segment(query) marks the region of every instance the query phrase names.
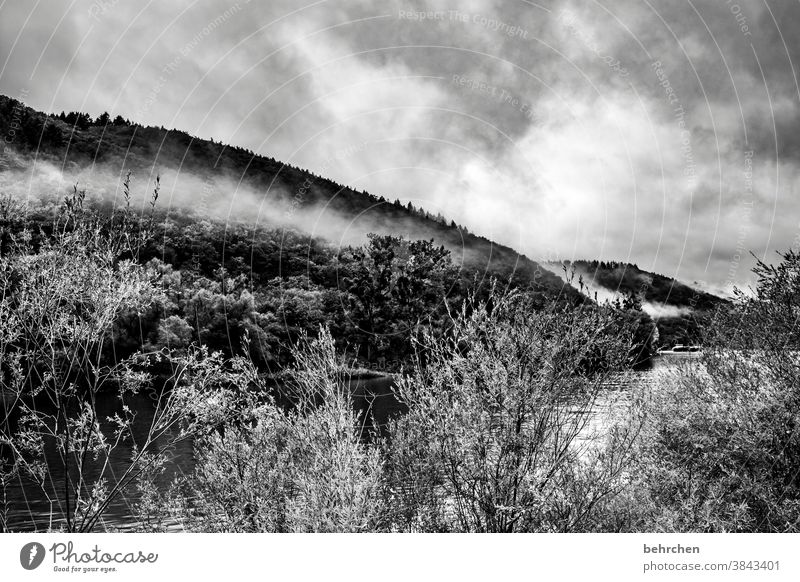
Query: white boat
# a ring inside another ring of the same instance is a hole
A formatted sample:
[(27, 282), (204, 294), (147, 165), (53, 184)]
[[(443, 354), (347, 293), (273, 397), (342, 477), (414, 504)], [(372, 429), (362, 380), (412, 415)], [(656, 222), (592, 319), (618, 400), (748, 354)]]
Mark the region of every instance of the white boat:
[(658, 350), (657, 355), (678, 354), (684, 355), (687, 354), (700, 354), (702, 351), (702, 347), (695, 345), (688, 345), (678, 344), (670, 349)]

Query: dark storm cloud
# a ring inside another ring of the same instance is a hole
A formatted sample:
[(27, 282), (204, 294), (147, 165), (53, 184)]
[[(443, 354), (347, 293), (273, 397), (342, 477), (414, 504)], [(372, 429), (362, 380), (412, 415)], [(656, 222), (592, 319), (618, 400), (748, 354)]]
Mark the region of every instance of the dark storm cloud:
[[(74, 109), (111, 112), (245, 146), (394, 199), (411, 200), (535, 257), (628, 259), (640, 265), (718, 287), (748, 280), (748, 250), (762, 255), (791, 245), (797, 235), (800, 201), (797, 195), (800, 99), (794, 64), (800, 62), (800, 7), (791, 2), (748, 3), (729, 0), (586, 2), (503, 0), (343, 2), (221, 2), (135, 3), (110, 0), (38, 2), (5, 1), (0, 12), (0, 47), (9, 60), (0, 77), (0, 90), (15, 97), (24, 89), (30, 106), (49, 110)], [(358, 156), (335, 156), (356, 147)]]

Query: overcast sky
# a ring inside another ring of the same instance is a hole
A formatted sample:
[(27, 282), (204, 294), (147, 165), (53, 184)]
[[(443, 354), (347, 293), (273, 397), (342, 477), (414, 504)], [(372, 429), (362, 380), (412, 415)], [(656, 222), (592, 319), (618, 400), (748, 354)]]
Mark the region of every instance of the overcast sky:
[(0, 0), (0, 91), (45, 111), (78, 110), (119, 114), (145, 124), (162, 125), (238, 145), (323, 174), (357, 188), (420, 205), (539, 259), (595, 258), (629, 260), (650, 269), (717, 288), (748, 281), (749, 251), (764, 257), (797, 244), (800, 227), (800, 92), (793, 63), (800, 63), (800, 3), (696, 1), (532, 2), (521, 0), (462, 0), (458, 2), (254, 1), (151, 2), (123, 0)]

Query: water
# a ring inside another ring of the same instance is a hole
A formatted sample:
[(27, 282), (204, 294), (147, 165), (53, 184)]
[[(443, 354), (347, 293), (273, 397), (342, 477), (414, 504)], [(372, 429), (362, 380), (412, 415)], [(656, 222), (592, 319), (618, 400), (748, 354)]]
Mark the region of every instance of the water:
[(617, 422), (625, 420), (624, 415), (628, 408), (632, 389), (642, 387), (649, 388), (657, 386), (660, 378), (673, 373), (686, 364), (690, 364), (699, 360), (700, 353), (682, 352), (684, 353), (671, 353), (659, 355), (651, 359), (651, 365), (646, 368), (615, 374), (605, 382), (603, 391), (594, 404), (590, 421), (582, 432), (581, 438), (601, 442), (611, 426)]
[(406, 409), (404, 405), (398, 401), (393, 392), (392, 388), (394, 381), (392, 377), (355, 377), (350, 380), (349, 385), (356, 409), (361, 413), (360, 419), (363, 429), (364, 436), (368, 437), (370, 432), (384, 429), (392, 417), (403, 413)]
[[(43, 488), (27, 479), (19, 477), (8, 484), (5, 494), (7, 529), (11, 531), (46, 531), (62, 527), (65, 522), (64, 517), (63, 492), (65, 472), (57, 452), (53, 446), (45, 448), (45, 456), (49, 467)], [(104, 455), (88, 459), (86, 474), (88, 483), (94, 482), (100, 475), (103, 465), (107, 465), (104, 476), (111, 486), (125, 474), (136, 443), (140, 448), (145, 441), (156, 410), (155, 401), (145, 394), (126, 398), (126, 403), (136, 414), (132, 432), (132, 438), (121, 442), (114, 450), (110, 458), (106, 459)], [(135, 488), (130, 485), (122, 495), (118, 495), (105, 512), (94, 531), (127, 530), (136, 525), (131, 518), (136, 497)], [(158, 486), (166, 488), (178, 472), (191, 470), (193, 463), (192, 442), (185, 440), (176, 443), (166, 452), (168, 459), (166, 470), (155, 478)], [(100, 394), (97, 400), (97, 415), (99, 419), (104, 419), (120, 411), (121, 404), (118, 398), (109, 394)], [(173, 440), (169, 433), (154, 443), (160, 449)], [(104, 433), (109, 436), (111, 432), (107, 426), (103, 426)], [(0, 496), (0, 512), (3, 508), (3, 500)]]
[[(8, 528), (13, 531), (43, 531), (60, 526), (64, 522), (54, 516), (63, 516), (58, 500), (62, 497), (56, 493), (63, 482), (64, 473), (55, 450), (48, 451), (48, 462), (52, 468), (46, 486), (51, 499), (56, 500), (51, 504), (36, 485), (18, 480), (9, 484), (6, 493)], [(673, 370), (681, 363), (697, 358), (697, 354), (670, 354), (654, 358), (652, 368), (618, 375), (607, 382), (607, 389), (595, 405), (588, 432), (600, 433), (612, 422), (615, 412), (622, 409), (632, 386), (645, 384), (653, 386), (659, 375)], [(392, 377), (354, 377), (349, 384), (357, 408), (360, 412), (366, 439), (372, 430), (384, 427), (390, 418), (403, 412), (404, 407), (392, 394)], [(108, 508), (95, 530), (131, 530), (134, 526), (132, 506), (136, 500), (136, 490), (130, 487)], [(177, 472), (190, 472), (194, 464), (192, 442), (182, 440), (169, 453), (170, 461), (167, 470), (156, 479), (157, 486), (167, 487)], [(137, 414), (133, 429), (133, 438), (139, 443), (144, 441), (155, 411), (155, 403), (146, 396), (139, 396), (128, 403)], [(124, 442), (109, 459), (107, 477), (112, 480), (121, 476), (128, 465), (133, 449), (133, 442)], [(119, 402), (114, 396), (109, 395), (98, 400), (98, 417), (105, 418), (118, 410)], [(104, 462), (102, 458), (89, 464), (96, 467)], [(97, 477), (98, 470), (90, 471), (89, 477)]]

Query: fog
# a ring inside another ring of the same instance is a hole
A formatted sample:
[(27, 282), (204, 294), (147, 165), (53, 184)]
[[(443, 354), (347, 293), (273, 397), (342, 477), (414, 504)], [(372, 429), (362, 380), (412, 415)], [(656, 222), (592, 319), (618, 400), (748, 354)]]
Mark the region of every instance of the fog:
[[(583, 293), (591, 299), (601, 304), (625, 300), (625, 294), (604, 287), (595, 283), (591, 273), (584, 270), (578, 270), (565, 272), (559, 263), (546, 263), (541, 266), (557, 275), (563, 280), (570, 283), (577, 288), (580, 288), (579, 280), (583, 285)], [(665, 318), (672, 318), (690, 314), (691, 308), (643, 301), (642, 310), (654, 319)]]
[[(78, 110), (119, 114), (146, 125), (160, 125), (247, 148), (393, 200), (409, 201), (536, 259), (591, 259), (624, 261), (723, 293), (750, 281), (751, 251), (768, 259), (799, 242), (800, 149), (796, 129), (800, 113), (800, 95), (793, 63), (800, 62), (797, 4), (687, 3), (671, 0), (655, 4), (624, 0), (610, 8), (596, 3), (470, 0), (455, 7), (441, 0), (322, 2), (300, 7), (291, 2), (174, 5), (77, 0), (66, 4), (4, 2), (0, 24), (0, 46), (8, 57), (0, 78), (0, 91), (44, 111)], [(233, 179), (233, 195), (212, 206), (223, 215), (251, 205), (248, 192), (239, 192)], [(311, 221), (311, 228), (325, 231), (331, 217)], [(258, 212), (268, 218), (274, 211), (257, 203)], [(183, 187), (179, 184), (172, 195), (180, 201)], [(359, 151), (337, 157), (355, 144)]]
[[(420, 219), (411, 217), (399, 220), (390, 220), (378, 211), (380, 206), (390, 202), (376, 202), (370, 209), (355, 216), (345, 216), (330, 207), (330, 203), (313, 203), (318, 186), (316, 178), (310, 177), (294, 193), (272, 183), (267, 189), (257, 189), (246, 181), (219, 171), (214, 171), (204, 178), (187, 169), (178, 170), (166, 165), (130, 171), (130, 206), (140, 213), (149, 213), (157, 178), (159, 189), (156, 209), (167, 215), (178, 214), (218, 221), (224, 224), (242, 224), (252, 227), (298, 230), (312, 237), (322, 238), (335, 247), (359, 246), (366, 243), (368, 233), (391, 234), (412, 240), (432, 238), (431, 232), (420, 228)], [(22, 155), (10, 148), (6, 148), (7, 169), (0, 171), (0, 195), (9, 195), (31, 207), (55, 207), (76, 188), (85, 192), (87, 204), (108, 203), (117, 207), (125, 204), (123, 184), (128, 173), (126, 162), (121, 157), (83, 168), (71, 163), (66, 168), (54, 161), (31, 154)], [(456, 264), (461, 263), (465, 255), (463, 246), (448, 245)]]

